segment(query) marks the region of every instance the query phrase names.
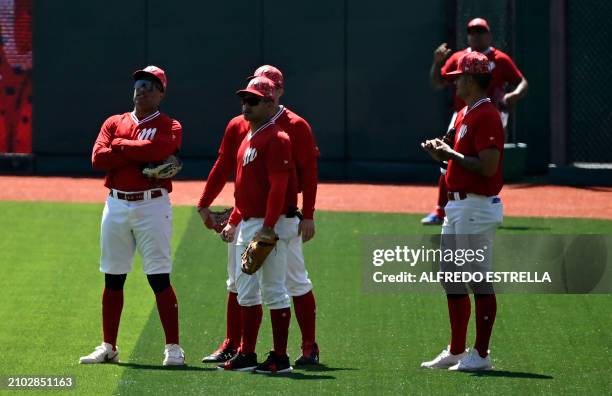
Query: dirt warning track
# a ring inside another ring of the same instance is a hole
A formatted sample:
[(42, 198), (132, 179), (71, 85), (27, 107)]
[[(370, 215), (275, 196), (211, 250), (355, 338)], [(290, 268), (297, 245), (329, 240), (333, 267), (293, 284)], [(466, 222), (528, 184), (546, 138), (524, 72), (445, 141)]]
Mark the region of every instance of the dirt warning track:
[[(509, 185), (504, 187), (500, 195), (504, 204), (504, 215), (510, 216), (559, 217), (577, 217), (603, 219), (612, 219), (612, 188), (581, 188), (541, 185)], [(417, 213), (425, 214), (433, 208), (437, 195), (437, 187), (430, 186), (321, 183), (318, 188), (317, 203), (317, 210), (357, 212)], [(79, 202), (86, 203), (104, 202), (109, 191), (103, 187), (103, 180), (98, 178), (0, 176), (0, 200), (23, 201)], [(176, 181), (171, 196), (174, 205), (196, 205), (204, 186), (205, 181)], [(214, 205), (229, 206), (233, 201), (233, 183), (228, 183)]]

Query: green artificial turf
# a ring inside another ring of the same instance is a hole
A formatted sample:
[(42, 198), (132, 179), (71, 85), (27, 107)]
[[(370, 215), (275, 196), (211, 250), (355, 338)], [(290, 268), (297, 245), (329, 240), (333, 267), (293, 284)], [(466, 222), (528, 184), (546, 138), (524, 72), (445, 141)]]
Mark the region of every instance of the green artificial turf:
[[(138, 260), (128, 278), (118, 343), (122, 364), (78, 365), (79, 356), (90, 353), (101, 340), (101, 318), (100, 307), (103, 278), (98, 271), (100, 205), (0, 202), (0, 249), (2, 268), (0, 279), (0, 339), (1, 343), (0, 375), (59, 375), (76, 377), (76, 388), (68, 394), (100, 395), (109, 394), (349, 394), (540, 394), (605, 394), (611, 391), (612, 321), (610, 295), (498, 295), (498, 317), (490, 349), (496, 371), (474, 374), (419, 369), (420, 362), (434, 357), (447, 345), (449, 336), (446, 302), (442, 294), (369, 294), (361, 291), (361, 235), (438, 233), (439, 227), (421, 227), (418, 215), (317, 212), (317, 236), (305, 246), (305, 254), (318, 305), (317, 332), (323, 366), (276, 377), (217, 371), (213, 366), (200, 364), (201, 357), (215, 348), (225, 335), (225, 311), (226, 245), (204, 227), (192, 207), (175, 207), (173, 249), (176, 264), (172, 278), (180, 305), (181, 345), (186, 350), (187, 368), (166, 369), (161, 366), (164, 339), (153, 296)], [(572, 219), (506, 218), (499, 233), (591, 233), (612, 234), (612, 221)], [(257, 351), (262, 359), (271, 347), (269, 316), (265, 310)], [(288, 353), (294, 359), (299, 353), (299, 328), (292, 318)], [(474, 326), (471, 322), (468, 342), (472, 343)]]

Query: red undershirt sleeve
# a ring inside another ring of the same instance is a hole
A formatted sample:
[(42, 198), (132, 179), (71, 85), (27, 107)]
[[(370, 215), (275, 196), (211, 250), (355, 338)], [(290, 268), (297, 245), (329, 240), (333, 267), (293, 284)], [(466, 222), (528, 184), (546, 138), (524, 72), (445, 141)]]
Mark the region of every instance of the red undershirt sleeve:
[(101, 170), (110, 170), (124, 166), (131, 161), (120, 153), (113, 152), (111, 146), (111, 141), (113, 140), (114, 132), (116, 125), (112, 117), (104, 122), (94, 145), (92, 153), (92, 165), (94, 169)]
[(273, 228), (282, 213), (285, 202), (285, 198), (289, 177), (289, 171), (281, 171), (279, 172), (269, 173), (268, 178), (270, 185), (267, 202), (266, 215), (264, 219), (264, 226)]
[(228, 221), (228, 223), (234, 226), (237, 226), (242, 220), (242, 215), (236, 206), (234, 206), (234, 208), (232, 212)]
[(209, 207), (219, 194), (220, 194), (229, 178), (234, 170), (233, 162), (224, 154), (220, 154), (209, 174), (202, 194), (198, 203), (198, 207)]

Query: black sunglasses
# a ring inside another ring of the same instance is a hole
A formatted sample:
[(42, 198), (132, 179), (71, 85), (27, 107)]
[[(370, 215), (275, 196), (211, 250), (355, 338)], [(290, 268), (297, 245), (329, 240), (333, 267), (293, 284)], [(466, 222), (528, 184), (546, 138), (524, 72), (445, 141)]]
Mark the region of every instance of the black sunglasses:
[(242, 104), (247, 104), (252, 107), (259, 105), (262, 101), (262, 98), (253, 96), (249, 96), (247, 97), (243, 97), (241, 98)]
[(149, 92), (153, 91), (155, 89), (161, 91), (161, 88), (159, 84), (155, 82), (148, 80), (138, 80), (134, 82), (134, 88), (135, 90), (142, 89)]

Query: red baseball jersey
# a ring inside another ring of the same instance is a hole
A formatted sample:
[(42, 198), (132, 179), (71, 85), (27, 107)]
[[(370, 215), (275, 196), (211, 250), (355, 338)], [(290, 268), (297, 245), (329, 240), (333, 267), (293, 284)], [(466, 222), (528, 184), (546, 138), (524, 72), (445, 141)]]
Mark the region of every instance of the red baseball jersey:
[(169, 193), (172, 189), (172, 183), (170, 179), (157, 180), (148, 178), (141, 174), (145, 163), (161, 161), (177, 152), (180, 147), (182, 138), (182, 128), (179, 122), (158, 111), (142, 120), (137, 119), (134, 112), (111, 116), (103, 124), (93, 148), (92, 159), (92, 164), (95, 169), (107, 171), (105, 181), (105, 187), (131, 192), (146, 190), (159, 187), (166, 188)]
[(453, 160), (449, 160), (446, 176), (448, 191), (470, 193), (488, 196), (493, 196), (498, 194), (503, 186), (502, 167), (504, 144), (504, 132), (500, 116), (498, 111), (488, 98), (478, 101), (470, 110), (466, 107), (459, 111), (454, 125), (456, 129), (454, 150), (466, 156), (478, 157), (479, 152), (489, 148), (497, 148), (500, 152), (500, 156), (497, 171), (493, 177), (486, 177), (464, 168)]
[[(275, 123), (269, 122), (257, 130), (248, 134), (243, 140), (238, 150), (236, 158), (237, 167), (236, 172), (235, 196), (236, 206), (243, 219), (252, 218), (265, 218), (268, 205), (268, 197), (271, 185), (269, 175), (274, 173), (287, 172), (294, 175), (294, 166), (291, 154), (291, 143), (288, 135), (279, 128)], [(295, 185), (295, 177), (290, 177), (281, 213), (287, 213), (288, 208), (296, 203), (295, 192), (295, 187), (291, 188), (291, 184)]]
[[(520, 71), (509, 56), (503, 52), (493, 47), (488, 47), (490, 48), (482, 53), (489, 59), (492, 76), (491, 82), (487, 91), (487, 96), (490, 97), (493, 103), (498, 109), (502, 110), (502, 100), (508, 84), (519, 84), (523, 76)], [(456, 52), (446, 61), (441, 70), (442, 77), (447, 73), (457, 69), (459, 59), (466, 53), (473, 51), (469, 48)], [(462, 99), (455, 95), (453, 103), (453, 107), (454, 111), (458, 111), (467, 105)]]
[[(314, 214), (317, 188), (317, 160), (319, 153), (311, 127), (303, 118), (285, 107), (281, 106), (280, 110), (271, 120), (287, 133), (291, 141), (292, 155), (295, 164), (297, 181), (297, 192), (303, 192), (303, 213), (305, 218), (312, 219)], [(219, 156), (209, 175), (203, 192), (198, 204), (199, 207), (209, 207), (218, 195), (229, 178), (236, 171), (236, 156), (239, 146), (250, 129), (249, 124), (241, 114), (231, 119), (227, 126), (218, 152)]]

